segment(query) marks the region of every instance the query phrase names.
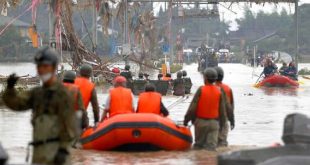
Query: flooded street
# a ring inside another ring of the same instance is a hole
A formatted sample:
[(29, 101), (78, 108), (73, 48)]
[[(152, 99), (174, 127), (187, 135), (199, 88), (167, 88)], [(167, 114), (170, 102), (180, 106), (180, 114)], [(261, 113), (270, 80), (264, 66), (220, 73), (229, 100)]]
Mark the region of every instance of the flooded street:
[[(301, 84), (298, 89), (262, 89), (254, 88), (253, 86), (260, 73), (258, 68), (254, 73), (252, 68), (241, 64), (221, 64), (225, 72), (224, 82), (230, 85), (234, 91), (235, 103), (236, 127), (229, 135), (229, 144), (236, 146), (268, 146), (275, 142), (281, 142), (283, 119), (287, 114), (297, 112), (310, 115), (309, 106), (310, 108), (310, 81), (305, 79), (300, 78)], [(211, 158), (215, 154), (204, 151), (168, 152), (162, 151), (158, 152), (138, 153), (111, 152), (83, 151), (75, 150), (73, 153), (73, 160), (75, 165), (110, 164), (191, 164), (195, 165), (204, 164), (211, 164), (215, 161)], [(17, 113), (4, 109), (0, 109), (0, 141), (5, 148), (8, 149), (10, 156), (10, 163), (23, 163), (25, 160), (26, 147), (31, 138), (30, 112)], [(1, 64), (0, 69), (0, 75), (7, 75), (12, 72), (16, 72), (20, 76), (29, 74), (35, 76), (35, 69), (33, 64), (25, 64), (11, 65)], [(178, 104), (170, 109), (170, 118), (176, 121), (183, 121), (183, 117), (187, 109), (192, 98), (192, 94), (189, 98)], [(195, 92), (198, 87), (203, 84), (202, 76), (197, 71), (197, 64), (183, 66), (192, 80), (194, 84), (192, 91)], [(172, 104), (180, 98), (171, 96), (167, 96), (163, 98), (164, 105), (168, 106)], [(107, 95), (102, 93), (103, 89), (99, 89), (99, 102), (103, 104)], [(310, 64), (301, 64), (299, 68), (309, 67)], [(90, 117), (93, 114), (89, 113)]]

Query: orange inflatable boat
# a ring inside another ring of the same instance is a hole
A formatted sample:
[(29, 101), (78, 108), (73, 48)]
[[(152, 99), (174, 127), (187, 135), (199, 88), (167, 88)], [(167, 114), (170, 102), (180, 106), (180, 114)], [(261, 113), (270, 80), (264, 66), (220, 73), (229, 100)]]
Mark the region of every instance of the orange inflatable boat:
[(187, 127), (181, 126), (176, 125), (172, 120), (160, 116), (155, 114), (137, 113), (131, 114), (125, 114), (117, 115), (100, 123), (96, 128), (89, 128), (82, 133), (81, 142), (84, 149), (107, 150), (161, 150), (159, 149), (168, 150), (185, 150), (190, 148), (192, 143), (192, 136), (190, 131)]

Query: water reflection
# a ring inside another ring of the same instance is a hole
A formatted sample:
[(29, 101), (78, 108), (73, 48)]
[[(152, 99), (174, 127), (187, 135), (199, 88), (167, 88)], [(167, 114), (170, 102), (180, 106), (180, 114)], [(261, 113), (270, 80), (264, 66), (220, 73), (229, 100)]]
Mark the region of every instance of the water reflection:
[(262, 87), (260, 88), (264, 93), (265, 94), (271, 96), (281, 95), (290, 96), (298, 96), (298, 94), (299, 88), (292, 88), (286, 87), (288, 88), (278, 87)]

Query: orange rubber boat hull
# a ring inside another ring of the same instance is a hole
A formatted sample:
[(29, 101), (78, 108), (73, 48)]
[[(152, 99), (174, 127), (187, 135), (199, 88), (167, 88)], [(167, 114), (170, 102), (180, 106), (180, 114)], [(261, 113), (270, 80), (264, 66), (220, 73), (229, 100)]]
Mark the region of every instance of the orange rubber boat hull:
[(270, 76), (261, 81), (258, 85), (258, 86), (271, 87), (298, 87), (299, 85), (299, 83), (298, 82), (293, 80), (288, 77), (280, 75), (273, 75), (271, 76)]
[(102, 122), (95, 128), (90, 128), (84, 131), (81, 138), (81, 142), (84, 149), (107, 150), (113, 150), (123, 145), (148, 144), (152, 145), (164, 150), (186, 150), (190, 148), (192, 143), (192, 136), (189, 128), (181, 126), (177, 126), (173, 121), (169, 119), (155, 114), (137, 113), (131, 114), (123, 114), (115, 116)]

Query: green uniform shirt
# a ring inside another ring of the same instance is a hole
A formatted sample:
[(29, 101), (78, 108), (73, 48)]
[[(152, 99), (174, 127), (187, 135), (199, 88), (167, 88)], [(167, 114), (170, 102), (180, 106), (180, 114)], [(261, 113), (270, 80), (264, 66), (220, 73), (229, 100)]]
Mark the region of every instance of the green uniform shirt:
[(52, 86), (46, 87), (45, 86), (33, 88), (33, 89), (27, 92), (22, 93), (18, 93), (15, 89), (6, 89), (3, 94), (3, 100), (8, 107), (15, 111), (24, 111), (30, 109), (32, 110), (32, 117), (31, 122), (33, 126), (33, 142), (44, 141), (51, 139), (60, 139), (56, 141), (43, 144), (38, 146), (34, 146), (33, 163), (39, 163), (48, 164), (52, 163), (55, 156), (59, 148), (69, 149), (71, 145), (72, 140), (78, 135), (78, 128), (76, 124), (76, 115), (73, 106), (73, 100), (68, 90), (59, 82), (55, 82)]

